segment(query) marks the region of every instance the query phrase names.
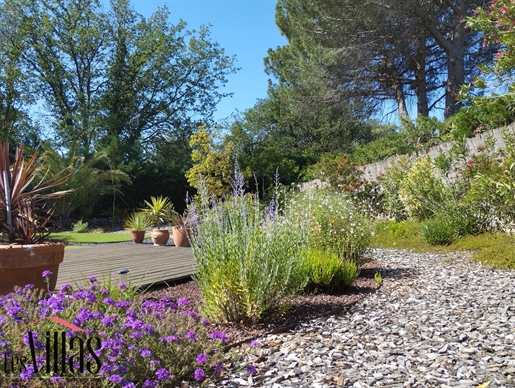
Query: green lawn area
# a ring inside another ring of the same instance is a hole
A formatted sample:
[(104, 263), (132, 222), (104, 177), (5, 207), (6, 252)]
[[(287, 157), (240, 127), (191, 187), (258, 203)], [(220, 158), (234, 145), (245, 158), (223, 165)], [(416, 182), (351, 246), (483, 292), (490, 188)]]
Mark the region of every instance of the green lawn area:
[(118, 242), (131, 241), (131, 233), (111, 233), (107, 232), (103, 233), (85, 233), (63, 232), (58, 233), (52, 233), (50, 236), (51, 239), (62, 240), (72, 243), (113, 243)]
[(384, 248), (406, 249), (418, 252), (446, 253), (447, 252), (464, 250), (473, 252), (473, 259), (486, 265), (492, 268), (503, 269), (515, 269), (515, 235), (502, 233), (486, 233), (475, 236), (465, 236), (449, 246), (431, 246), (420, 236), (419, 231), (422, 224), (412, 221), (404, 221), (399, 223), (390, 222), (378, 224), (371, 242), (371, 247)]

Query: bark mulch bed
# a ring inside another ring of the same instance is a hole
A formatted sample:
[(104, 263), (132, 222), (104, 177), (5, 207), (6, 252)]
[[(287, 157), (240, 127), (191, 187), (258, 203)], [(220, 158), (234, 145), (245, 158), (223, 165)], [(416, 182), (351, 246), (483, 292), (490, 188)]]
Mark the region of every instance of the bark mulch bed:
[[(227, 335), (228, 348), (268, 334), (283, 332), (294, 328), (301, 323), (324, 316), (333, 315), (354, 304), (376, 290), (379, 286), (374, 279), (374, 274), (382, 269), (380, 263), (376, 261), (368, 261), (360, 266), (360, 275), (352, 285), (338, 292), (330, 293), (320, 293), (296, 296), (289, 303), (289, 308), (285, 313), (271, 315), (261, 322), (250, 324), (233, 323), (219, 324), (214, 324), (213, 329), (220, 331)], [(159, 297), (166, 296), (174, 299), (183, 298), (189, 300), (191, 311), (199, 312), (201, 301), (200, 291), (195, 282), (191, 280), (162, 289), (150, 292), (149, 297)]]

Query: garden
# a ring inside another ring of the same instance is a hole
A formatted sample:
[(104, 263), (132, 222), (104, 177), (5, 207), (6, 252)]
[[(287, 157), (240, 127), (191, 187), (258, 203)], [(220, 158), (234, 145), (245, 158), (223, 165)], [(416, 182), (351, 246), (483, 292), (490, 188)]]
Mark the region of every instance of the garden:
[[(229, 136), (218, 142), (212, 131), (186, 116), (192, 110), (199, 110), (195, 96), (188, 102), (148, 101), (150, 133), (122, 123), (143, 120), (138, 99), (146, 92), (132, 96), (135, 111), (126, 117), (107, 102), (128, 94), (117, 77), (100, 97), (94, 121), (85, 111), (81, 120), (98, 122), (98, 134), (82, 133), (73, 138), (71, 117), (79, 117), (67, 109), (56, 116), (54, 145), (44, 144), (40, 155), (35, 147), (10, 147), (7, 142), (0, 143), (0, 224), (2, 231), (0, 249), (0, 384), (14, 388), (29, 385), (55, 387), (79, 383), (83, 386), (147, 387), (205, 386), (235, 372), (248, 377), (258, 374), (257, 367), (232, 349), (244, 343), (246, 351), (259, 353), (260, 336), (292, 329), (309, 319), (338, 314), (380, 288), (383, 281), (381, 263), (370, 260), (370, 248), (405, 249), (418, 252), (472, 251), (472, 259), (494, 268), (515, 270), (515, 134), (507, 128), (502, 149), (490, 137), (477, 149), (467, 149), (463, 137), (481, 132), (485, 125), (501, 126), (513, 120), (512, 85), (506, 95), (475, 98), (442, 124), (435, 119), (400, 120), (404, 129), (379, 126), (369, 133), (369, 141), (340, 133), (317, 145), (314, 128), (334, 129), (332, 120), (312, 123), (301, 115), (299, 120), (274, 122), (269, 133), (261, 133), (261, 108), (268, 120), (269, 111), (289, 112), (269, 107), (270, 99), (247, 113), (249, 122), (233, 122)], [(87, 243), (114, 243), (151, 237), (154, 245), (166, 245), (170, 228), (176, 245), (181, 237), (194, 254), (196, 269), (192, 279), (169, 287), (143, 290), (128, 282), (89, 277), (80, 283), (56, 286), (59, 265), (64, 259), (64, 239)], [(191, 41), (191, 80), (173, 81), (170, 74), (158, 73), (166, 85), (184, 84), (203, 85), (197, 92), (208, 119), (220, 97), (213, 86), (234, 70), (233, 61), (206, 39), (207, 29)], [(502, 43), (511, 50), (513, 34), (503, 33), (514, 23), (491, 23), (515, 14), (514, 4), (502, 1), (502, 9), (476, 10), (477, 20), (468, 20), (470, 27), (482, 27), (490, 43)], [(131, 14), (137, 36), (153, 32), (166, 50), (185, 40), (162, 34), (171, 26), (156, 16), (154, 27), (119, 3), (116, 15)], [(418, 150), (392, 164), (374, 181), (365, 180), (362, 165), (375, 159)], [(512, 50), (500, 51), (489, 74), (512, 72)], [(119, 233), (87, 233), (96, 223), (121, 224), (135, 236)], [(453, 140), (451, 151), (431, 159), (419, 151), (443, 141)], [(214, 61), (217, 75), (205, 84), (202, 80), (208, 69), (195, 66), (199, 54), (206, 55)], [(299, 178), (319, 178), (323, 187), (298, 189)], [(350, 140), (335, 152), (321, 155), (329, 149), (321, 146), (341, 138)], [(166, 128), (186, 128), (183, 132), (168, 132), (159, 137), (154, 123), (164, 120)], [(149, 68), (165, 68), (166, 55), (159, 55)], [(282, 186), (276, 172), (281, 167), (292, 186)], [(174, 196), (194, 187), (195, 194), (180, 202)], [(149, 94), (166, 96), (182, 94), (169, 88)], [(371, 123), (358, 123), (350, 131), (367, 132)], [(59, 225), (72, 226), (74, 234), (55, 232)], [(116, 65), (110, 72), (118, 75), (125, 62), (123, 57)], [(125, 52), (106, 45), (100, 52)], [(63, 140), (64, 155), (58, 154), (57, 140)], [(41, 245), (46, 256), (40, 261), (35, 260)], [(294, 149), (295, 156), (282, 157), (286, 149)], [(47, 104), (60, 106), (63, 95)], [(476, 77), (474, 86), (480, 87), (486, 82)], [(286, 130), (282, 133), (273, 131), (284, 123)], [(23, 284), (16, 276), (31, 275)], [(253, 149), (256, 137), (266, 139)], [(131, 202), (121, 210), (118, 206), (126, 199)], [(163, 103), (169, 108), (161, 118)], [(110, 24), (99, 16), (99, 25)], [(179, 56), (188, 59), (185, 47)], [(298, 133), (306, 123), (313, 126)], [(152, 86), (150, 78), (140, 82)]]

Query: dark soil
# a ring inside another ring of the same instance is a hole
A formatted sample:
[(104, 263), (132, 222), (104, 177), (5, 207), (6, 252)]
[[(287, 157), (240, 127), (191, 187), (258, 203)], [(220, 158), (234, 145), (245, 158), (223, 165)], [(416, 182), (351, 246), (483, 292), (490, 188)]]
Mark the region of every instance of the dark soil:
[[(381, 265), (376, 261), (370, 261), (360, 266), (360, 275), (351, 286), (334, 293), (321, 293), (297, 296), (287, 302), (289, 307), (286, 312), (269, 315), (261, 322), (250, 324), (235, 323), (215, 324), (213, 329), (225, 333), (228, 338), (228, 347), (268, 334), (286, 331), (293, 328), (301, 323), (323, 316), (336, 314), (375, 291), (379, 286), (374, 279), (374, 274), (381, 271)], [(150, 292), (148, 297), (159, 297), (166, 296), (174, 299), (181, 298), (189, 300), (191, 310), (199, 312), (201, 301), (200, 290), (194, 281), (190, 280), (167, 288)]]

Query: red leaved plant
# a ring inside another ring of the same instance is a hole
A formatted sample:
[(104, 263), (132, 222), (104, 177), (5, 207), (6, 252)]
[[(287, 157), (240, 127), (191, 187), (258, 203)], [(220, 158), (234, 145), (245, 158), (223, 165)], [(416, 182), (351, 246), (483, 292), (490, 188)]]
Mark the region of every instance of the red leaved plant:
[(0, 223), (2, 234), (2, 240), (6, 243), (33, 244), (42, 242), (49, 235), (45, 228), (53, 215), (50, 201), (57, 199), (73, 190), (67, 190), (51, 192), (51, 189), (63, 183), (69, 177), (63, 172), (50, 176), (42, 173), (42, 163), (37, 160), (38, 151), (26, 160), (23, 154), (23, 145), (16, 147), (13, 163), (10, 162), (9, 146), (8, 142), (0, 142)]

